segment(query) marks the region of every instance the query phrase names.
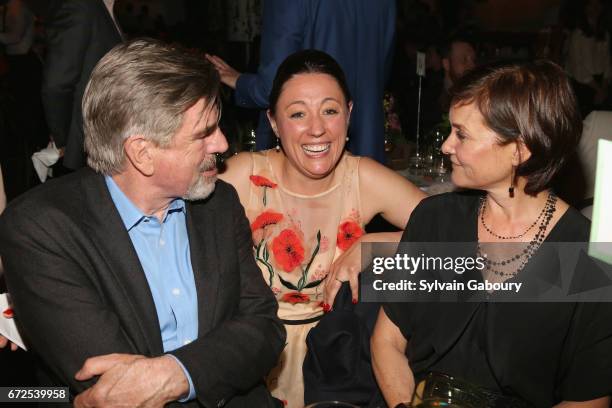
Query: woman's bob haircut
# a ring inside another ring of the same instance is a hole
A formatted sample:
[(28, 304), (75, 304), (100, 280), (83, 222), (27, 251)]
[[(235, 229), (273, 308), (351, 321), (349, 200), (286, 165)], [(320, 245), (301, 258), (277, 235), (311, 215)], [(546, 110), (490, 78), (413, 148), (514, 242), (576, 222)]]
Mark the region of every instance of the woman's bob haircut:
[(527, 181), (524, 192), (532, 196), (549, 187), (553, 178), (563, 166), (575, 149), (582, 133), (582, 120), (577, 107), (575, 97), (567, 77), (562, 68), (550, 61), (543, 60), (533, 62), (496, 64), (477, 67), (459, 80), (451, 90), (451, 107), (474, 103), (484, 118), (485, 125), (496, 132), (502, 145), (514, 142), (523, 143), (532, 155), (515, 169), (515, 177), (524, 177)]

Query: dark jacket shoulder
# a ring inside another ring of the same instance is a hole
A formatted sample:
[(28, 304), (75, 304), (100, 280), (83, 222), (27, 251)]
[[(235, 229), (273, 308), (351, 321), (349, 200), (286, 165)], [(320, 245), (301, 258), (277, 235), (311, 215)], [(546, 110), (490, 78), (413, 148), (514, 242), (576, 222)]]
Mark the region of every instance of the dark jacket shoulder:
[(46, 218), (50, 212), (59, 211), (68, 216), (73, 216), (81, 212), (83, 196), (83, 182), (88, 181), (93, 182), (97, 176), (100, 178), (99, 183), (103, 183), (102, 176), (96, 175), (91, 169), (84, 169), (56, 179), (51, 179), (44, 183), (28, 191), (9, 203), (2, 217), (8, 219), (27, 214), (30, 219), (39, 219)]

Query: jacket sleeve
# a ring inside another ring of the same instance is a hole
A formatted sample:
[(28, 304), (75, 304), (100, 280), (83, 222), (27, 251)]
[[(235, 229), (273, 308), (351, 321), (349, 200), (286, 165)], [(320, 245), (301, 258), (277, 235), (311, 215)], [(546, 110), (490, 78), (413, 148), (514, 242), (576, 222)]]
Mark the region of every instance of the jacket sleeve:
[(87, 49), (91, 39), (92, 11), (91, 2), (79, 0), (63, 1), (52, 19), (47, 38), (47, 52), (42, 89), (42, 97), (46, 118), (52, 135), (57, 146), (62, 148), (66, 143), (71, 121), (75, 90), (80, 78)]
[[(102, 299), (100, 289), (87, 271), (87, 266), (77, 262), (73, 254), (82, 251), (61, 225), (67, 223), (66, 219), (43, 209), (36, 209), (34, 205), (16, 210), (10, 205), (0, 218), (0, 254), (5, 267), (5, 275), (15, 310), (16, 322), (29, 350), (36, 354), (57, 385), (69, 385), (72, 396), (93, 385), (94, 381), (76, 381), (74, 376), (88, 357), (113, 353), (134, 353), (134, 349), (128, 340), (117, 316)], [(54, 218), (60, 221), (48, 221)]]
[(230, 187), (230, 199), (224, 198), (231, 210), (223, 217), (231, 217), (233, 230), (231, 234), (235, 243), (238, 269), (229, 273), (239, 274), (239, 288), (237, 308), (229, 319), (224, 320), (214, 329), (195, 341), (172, 352), (186, 367), (195, 385), (197, 398), (205, 407), (217, 407), (238, 394), (243, 394), (262, 381), (263, 377), (275, 366), (285, 343), (286, 334), (283, 326), (277, 317), (278, 305), (271, 291), (266, 285), (259, 268), (256, 264), (253, 255), (251, 233), (248, 221), (234, 189)]
[(303, 0), (265, 0), (263, 7), (260, 65), (256, 74), (242, 73), (237, 80), (235, 94), (235, 101), (238, 106), (249, 108), (267, 108), (269, 95), (274, 77), (278, 67), (286, 57), (302, 48), (304, 32), (304, 27), (306, 20), (306, 12)]

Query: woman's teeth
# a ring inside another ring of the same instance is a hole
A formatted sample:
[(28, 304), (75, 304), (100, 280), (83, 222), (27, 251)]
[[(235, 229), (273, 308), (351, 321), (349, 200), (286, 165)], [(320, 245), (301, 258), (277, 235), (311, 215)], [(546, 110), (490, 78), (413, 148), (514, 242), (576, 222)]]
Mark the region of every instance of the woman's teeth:
[(327, 144), (309, 145), (303, 145), (302, 148), (308, 153), (321, 153), (326, 151), (329, 150), (331, 144), (329, 143), (325, 143)]

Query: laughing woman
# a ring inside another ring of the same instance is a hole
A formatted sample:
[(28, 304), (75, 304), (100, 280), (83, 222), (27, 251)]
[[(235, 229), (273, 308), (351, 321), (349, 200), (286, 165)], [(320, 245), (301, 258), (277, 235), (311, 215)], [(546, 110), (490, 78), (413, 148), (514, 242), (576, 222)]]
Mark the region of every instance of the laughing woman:
[[(453, 89), (450, 113), (451, 133), (441, 148), (452, 163), (452, 180), (459, 187), (481, 191), (477, 194), (451, 193), (424, 199), (413, 212), (402, 240), (409, 242), (470, 242), (475, 254), (487, 243), (514, 242), (503, 258), (487, 258), (480, 279), (496, 282), (528, 282), (542, 272), (534, 267), (540, 260), (549, 261), (540, 244), (559, 242), (588, 242), (589, 224), (587, 219), (556, 196), (549, 186), (552, 178), (574, 150), (581, 134), (582, 124), (569, 83), (562, 69), (550, 61), (482, 67), (470, 72)], [(491, 302), (411, 304), (387, 304), (381, 309), (371, 343), (374, 371), (389, 407), (411, 402), (415, 386), (431, 372), (443, 373), (467, 381), (469, 390), (478, 385), (480, 391), (499, 404), (485, 406), (584, 407), (608, 407), (612, 390), (612, 303), (535, 303), (503, 302), (504, 293), (488, 293)], [(552, 263), (546, 263), (546, 273), (559, 273)]]
[(277, 138), (277, 149), (255, 153), (242, 153), (227, 162), (227, 171), (220, 177), (233, 184), (251, 222), (255, 255), (264, 277), (279, 301), (279, 316), (285, 323), (288, 335), (286, 347), (278, 366), (268, 378), (269, 386), (274, 396), (288, 402), (288, 408), (303, 408), (302, 365), (306, 351), (306, 336), (329, 307), (342, 281), (350, 280), (355, 303), (358, 291), (356, 276), (361, 262), (358, 242), (399, 241), (401, 233), (364, 234), (364, 226), (377, 214), (381, 214), (387, 221), (403, 230), (412, 210), (425, 195), (401, 176), (368, 158), (356, 157), (345, 151), (352, 102), (341, 68), (328, 54), (308, 49), (291, 55), (280, 65), (272, 86), (268, 116)]

